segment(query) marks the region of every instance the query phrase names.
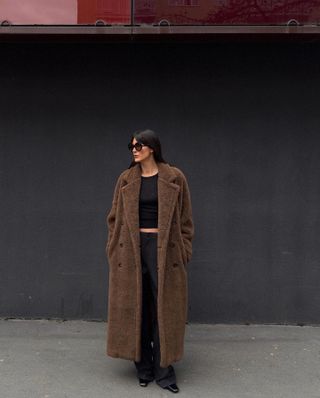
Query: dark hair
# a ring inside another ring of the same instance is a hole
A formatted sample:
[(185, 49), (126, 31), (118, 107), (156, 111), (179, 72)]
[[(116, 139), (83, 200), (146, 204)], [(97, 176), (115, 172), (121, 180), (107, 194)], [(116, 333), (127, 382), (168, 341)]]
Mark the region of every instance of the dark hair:
[[(131, 137), (130, 142), (131, 144), (134, 138), (140, 143), (147, 145), (153, 149), (153, 153), (155, 161), (157, 162), (168, 163), (163, 159), (162, 154), (160, 141), (158, 136), (153, 130), (147, 129), (145, 130), (141, 130), (135, 131)], [(133, 159), (128, 168), (130, 168), (137, 164)]]

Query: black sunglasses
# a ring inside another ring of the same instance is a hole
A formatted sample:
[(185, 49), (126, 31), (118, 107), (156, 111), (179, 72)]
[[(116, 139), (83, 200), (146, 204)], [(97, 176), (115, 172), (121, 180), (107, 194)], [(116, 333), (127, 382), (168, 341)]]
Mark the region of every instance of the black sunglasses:
[(148, 146), (138, 142), (137, 143), (133, 145), (131, 142), (128, 144), (128, 148), (131, 152), (134, 147), (137, 151), (141, 151), (141, 150), (143, 146)]

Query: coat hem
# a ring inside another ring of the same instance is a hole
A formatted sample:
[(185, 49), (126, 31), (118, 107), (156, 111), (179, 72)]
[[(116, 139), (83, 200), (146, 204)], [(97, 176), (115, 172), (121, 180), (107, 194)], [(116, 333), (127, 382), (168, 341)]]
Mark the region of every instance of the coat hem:
[(117, 358), (122, 359), (135, 361), (135, 356), (127, 356), (120, 354), (119, 354), (115, 352), (106, 352), (106, 355), (111, 357), (113, 358)]

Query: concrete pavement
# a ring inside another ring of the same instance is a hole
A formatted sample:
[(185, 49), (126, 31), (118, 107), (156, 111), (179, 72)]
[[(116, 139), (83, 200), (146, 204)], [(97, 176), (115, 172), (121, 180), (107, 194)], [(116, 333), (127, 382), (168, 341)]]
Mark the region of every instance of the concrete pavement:
[(222, 325), (190, 324), (186, 325), (185, 354), (182, 360), (173, 364), (177, 375), (177, 383), (180, 388), (179, 394), (174, 394), (161, 388), (153, 382), (145, 388), (139, 387), (133, 362), (121, 359), (111, 358), (105, 355), (106, 329), (106, 322), (39, 320), (11, 320), (0, 319), (0, 398), (58, 398), (149, 397), (168, 397), (265, 398), (320, 398), (320, 327), (311, 326), (245, 325)]

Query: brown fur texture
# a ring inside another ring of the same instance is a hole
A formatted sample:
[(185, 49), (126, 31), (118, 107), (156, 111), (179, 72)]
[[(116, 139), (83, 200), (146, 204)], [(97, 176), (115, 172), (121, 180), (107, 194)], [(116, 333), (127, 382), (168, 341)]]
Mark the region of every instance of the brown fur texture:
[[(107, 355), (139, 362), (141, 358), (141, 333), (142, 287), (139, 218), (139, 199), (141, 180), (141, 168), (139, 163), (122, 172), (119, 177), (116, 184), (111, 208), (107, 215), (108, 235), (106, 250), (109, 266), (108, 315), (107, 346)], [(186, 178), (181, 170), (166, 163), (158, 162), (158, 250), (157, 254), (158, 280), (158, 296), (157, 300), (161, 358), (160, 367), (166, 367), (172, 363), (181, 359), (184, 351), (185, 324), (187, 320), (188, 308), (188, 297), (187, 264), (190, 260), (192, 255), (192, 241), (194, 234), (194, 226), (192, 215), (191, 198)]]

